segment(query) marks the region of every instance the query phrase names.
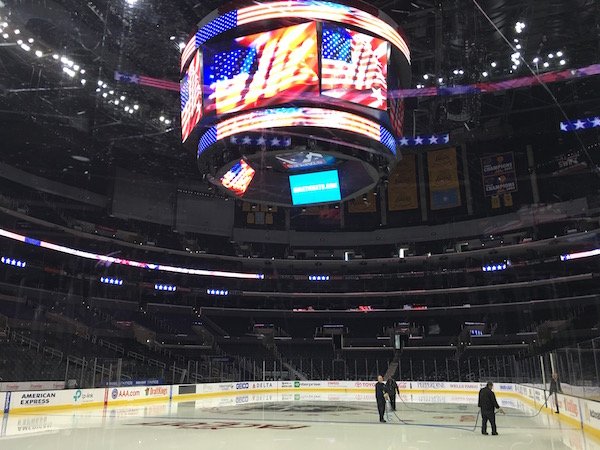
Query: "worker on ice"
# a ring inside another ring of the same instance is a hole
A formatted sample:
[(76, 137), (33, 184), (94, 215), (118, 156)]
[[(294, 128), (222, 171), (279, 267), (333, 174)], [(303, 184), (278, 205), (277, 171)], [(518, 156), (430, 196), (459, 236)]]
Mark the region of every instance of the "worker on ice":
[(399, 389), (396, 381), (391, 377), (387, 379), (386, 385), (386, 389), (389, 396), (389, 399), (392, 411), (396, 411), (396, 394), (400, 395)]
[(504, 413), (498, 404), (493, 390), (493, 383), (491, 382), (487, 382), (486, 386), (479, 391), (478, 407), (481, 409), (482, 425), (481, 431), (483, 435), (488, 435), (487, 430), (487, 422), (490, 422), (492, 430), (492, 435), (498, 435), (495, 420), (495, 413), (497, 408), (502, 413)]
[(379, 415), (379, 421), (385, 424), (386, 420), (384, 418), (385, 409), (386, 403), (386, 399), (388, 396), (387, 388), (383, 381), (383, 376), (379, 375), (378, 380), (375, 386), (375, 393), (376, 399)]

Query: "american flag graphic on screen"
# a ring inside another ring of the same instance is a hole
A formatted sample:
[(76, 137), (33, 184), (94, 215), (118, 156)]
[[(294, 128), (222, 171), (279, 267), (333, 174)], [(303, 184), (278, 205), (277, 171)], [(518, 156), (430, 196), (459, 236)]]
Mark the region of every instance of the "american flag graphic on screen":
[(295, 100), (304, 93), (318, 91), (318, 66), (316, 24), (313, 22), (235, 39), (234, 43), (225, 51), (209, 51), (205, 63), (205, 80), (209, 87), (206, 109), (221, 114)]
[(181, 115), (182, 141), (185, 142), (202, 117), (202, 93), (201, 70), (201, 58), (200, 54), (196, 54), (190, 65), (186, 74), (182, 80), (180, 93), (181, 97)]
[(322, 94), (366, 106), (385, 110), (387, 106), (387, 69), (389, 45), (386, 41), (341, 27), (324, 24), (323, 29), (322, 56)]

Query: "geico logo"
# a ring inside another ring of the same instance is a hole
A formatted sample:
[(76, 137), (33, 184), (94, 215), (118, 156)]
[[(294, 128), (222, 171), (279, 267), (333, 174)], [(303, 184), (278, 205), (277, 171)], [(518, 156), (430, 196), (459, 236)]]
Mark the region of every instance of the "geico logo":
[(249, 387), (249, 383), (245, 382), (243, 383), (237, 383), (236, 385), (236, 389), (248, 389)]
[(249, 401), (249, 400), (248, 396), (243, 396), (241, 397), (236, 397), (236, 404), (248, 403)]

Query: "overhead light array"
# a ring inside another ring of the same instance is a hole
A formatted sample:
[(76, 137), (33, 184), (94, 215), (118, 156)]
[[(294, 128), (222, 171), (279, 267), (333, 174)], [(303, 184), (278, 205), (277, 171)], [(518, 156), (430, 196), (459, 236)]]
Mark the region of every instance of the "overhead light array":
[[(0, 18), (0, 36), (6, 41), (13, 42), (23, 50), (34, 55), (38, 58), (50, 58), (60, 65), (60, 70), (71, 79), (79, 79), (79, 83), (85, 87), (88, 83), (86, 76), (87, 71), (69, 57), (55, 53), (49, 50), (40, 48), (34, 48), (35, 40), (33, 37), (25, 38), (19, 28), (11, 28), (7, 18)], [(103, 101), (116, 107), (126, 115), (132, 115), (140, 111), (140, 107), (137, 102), (127, 101), (125, 96), (115, 91), (115, 87), (100, 79), (97, 86), (96, 92)], [(158, 120), (166, 125), (171, 125), (172, 119)], [(137, 0), (127, 0), (130, 7), (136, 4)]]

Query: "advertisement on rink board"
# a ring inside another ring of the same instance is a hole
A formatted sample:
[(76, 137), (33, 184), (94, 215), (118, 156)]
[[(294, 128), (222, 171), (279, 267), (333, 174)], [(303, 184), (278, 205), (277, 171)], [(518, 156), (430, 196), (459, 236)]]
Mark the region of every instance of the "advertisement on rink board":
[(11, 392), (20, 391), (31, 391), (54, 390), (60, 390), (65, 388), (65, 381), (29, 381), (27, 382), (4, 382), (0, 383), (0, 391), (13, 391)]
[(112, 402), (126, 400), (159, 399), (167, 400), (169, 399), (171, 386), (147, 386), (145, 387), (136, 387), (114, 388), (109, 388), (109, 394), (108, 398), (109, 404)]

